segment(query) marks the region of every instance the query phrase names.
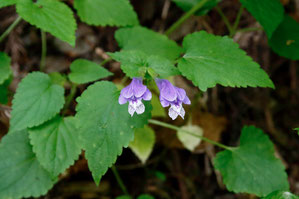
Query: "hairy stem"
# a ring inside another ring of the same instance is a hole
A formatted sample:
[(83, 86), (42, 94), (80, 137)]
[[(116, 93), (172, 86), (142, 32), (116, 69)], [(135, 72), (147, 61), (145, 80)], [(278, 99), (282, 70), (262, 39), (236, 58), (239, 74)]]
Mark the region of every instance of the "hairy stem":
[(124, 193), (124, 194), (129, 195), (127, 189), (122, 180), (115, 166), (113, 165), (111, 168), (112, 171), (117, 181), (117, 182)]
[(230, 36), (231, 37), (233, 37), (235, 34), (239, 24), (242, 14), (244, 10), (243, 4), (240, 8), (238, 13), (234, 24), (232, 28), (232, 32)]
[(187, 131), (182, 129), (181, 128), (174, 125), (169, 124), (167, 123), (152, 119), (149, 119), (148, 122), (152, 124), (153, 124), (167, 128), (172, 129), (174, 130), (183, 132), (198, 138), (200, 138), (200, 139), (210, 143), (219, 147), (227, 150), (231, 150), (232, 148), (228, 146), (224, 145), (220, 143), (209, 139), (203, 136), (198, 135), (192, 132)]
[(180, 27), (183, 22), (184, 22), (189, 18), (197, 11), (203, 7), (209, 0), (202, 0), (193, 7), (174, 23), (170, 28), (165, 31), (165, 35), (169, 36), (171, 33), (179, 27)]
[(226, 26), (229, 31), (230, 36), (231, 35), (233, 30), (231, 25), (229, 21), (226, 16), (225, 16), (223, 12), (219, 6), (216, 6), (216, 10), (221, 17)]
[(22, 19), (19, 15), (17, 18), (7, 29), (0, 37), (0, 42), (5, 39), (8, 34), (9, 36), (9, 34), (19, 23)]
[(45, 67), (46, 61), (47, 46), (46, 37), (46, 33), (42, 30), (41, 31), (42, 48), (41, 58), (40, 65), (40, 70), (43, 71)]

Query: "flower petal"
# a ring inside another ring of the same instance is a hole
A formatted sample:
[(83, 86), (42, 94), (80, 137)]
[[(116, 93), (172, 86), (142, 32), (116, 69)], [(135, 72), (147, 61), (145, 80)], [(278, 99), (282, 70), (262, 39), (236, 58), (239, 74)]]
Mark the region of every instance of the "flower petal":
[(168, 107), (170, 104), (168, 101), (160, 97), (160, 102), (163, 108), (164, 107)]
[(127, 97), (126, 99), (121, 93), (118, 100), (119, 104), (123, 104), (127, 103), (128, 99), (127, 101)]
[(184, 104), (186, 104), (190, 105), (191, 103), (191, 102), (187, 95), (186, 95), (183, 101)]
[(169, 110), (168, 115), (173, 119), (171, 120), (175, 120), (178, 116), (178, 113), (171, 107), (170, 109), (169, 107)]
[(160, 96), (168, 101), (170, 101), (171, 102), (176, 100), (177, 96), (177, 92), (174, 86), (167, 80), (163, 80), (165, 79), (156, 81), (158, 86), (160, 90)]
[(185, 99), (186, 95), (186, 94), (185, 90), (181, 88), (175, 87), (176, 91), (177, 91), (177, 95), (179, 100), (182, 101)]
[(144, 94), (143, 93), (142, 99), (147, 101), (151, 100), (152, 96), (152, 94), (148, 88)]
[(133, 92), (132, 84), (131, 84), (127, 86), (121, 90), (121, 95), (126, 98), (131, 98), (132, 97), (134, 93)]
[(134, 96), (138, 98), (140, 97), (146, 92), (147, 88), (144, 84), (143, 86), (142, 79), (140, 78), (133, 78), (132, 82), (131, 83), (133, 90)]

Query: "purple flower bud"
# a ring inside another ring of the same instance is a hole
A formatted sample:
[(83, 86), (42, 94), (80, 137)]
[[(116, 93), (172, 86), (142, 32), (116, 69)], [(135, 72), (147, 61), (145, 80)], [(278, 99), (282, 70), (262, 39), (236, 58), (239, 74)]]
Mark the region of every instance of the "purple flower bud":
[(141, 114), (145, 111), (145, 107), (141, 100), (151, 100), (152, 96), (151, 92), (149, 90), (142, 82), (142, 78), (133, 78), (131, 83), (126, 87), (121, 90), (121, 93), (119, 97), (119, 104), (124, 104), (128, 102), (129, 100), (128, 112), (129, 112), (132, 117), (136, 111), (137, 114)]
[(185, 112), (185, 111), (182, 105), (183, 103), (186, 104), (191, 104), (191, 103), (184, 89), (173, 86), (168, 80), (162, 79), (155, 79), (156, 83), (160, 91), (160, 101), (162, 106), (165, 107), (171, 106), (168, 113), (172, 120), (175, 120), (178, 116), (179, 114), (184, 120)]

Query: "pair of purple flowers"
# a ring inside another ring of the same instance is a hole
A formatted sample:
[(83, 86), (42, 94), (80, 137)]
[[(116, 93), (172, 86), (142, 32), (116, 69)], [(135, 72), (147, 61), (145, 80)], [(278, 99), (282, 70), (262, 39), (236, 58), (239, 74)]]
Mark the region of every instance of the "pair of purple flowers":
[[(174, 121), (180, 115), (184, 120), (185, 111), (182, 104), (191, 104), (191, 103), (184, 89), (173, 86), (168, 80), (162, 79), (157, 79), (155, 80), (160, 92), (160, 100), (162, 107), (166, 107), (170, 106), (168, 114)], [(132, 117), (136, 111), (137, 114), (141, 114), (145, 111), (145, 107), (141, 100), (149, 101), (153, 97), (150, 91), (144, 84), (143, 86), (142, 78), (133, 78), (132, 82), (126, 87), (122, 89), (121, 93), (119, 97), (119, 104), (124, 104), (129, 102), (128, 111)]]

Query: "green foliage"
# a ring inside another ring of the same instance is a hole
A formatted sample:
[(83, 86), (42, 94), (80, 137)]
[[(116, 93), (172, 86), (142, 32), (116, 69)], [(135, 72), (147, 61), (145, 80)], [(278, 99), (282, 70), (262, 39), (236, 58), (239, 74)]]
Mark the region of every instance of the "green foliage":
[(149, 157), (153, 149), (155, 142), (155, 132), (148, 126), (144, 126), (144, 128), (139, 128), (135, 129), (134, 138), (134, 139), (129, 145), (130, 148), (136, 155), (141, 161), (144, 164)]
[(16, 5), (17, 12), (23, 19), (27, 21), (32, 25), (36, 26), (44, 31), (48, 32), (57, 37), (63, 41), (68, 42), (70, 45), (75, 46), (76, 37), (75, 39), (76, 22), (72, 10), (68, 6), (61, 2), (57, 0), (38, 0), (35, 2), (32, 0), (23, 0), (17, 2), (17, 7)]
[(276, 191), (272, 193), (263, 198), (264, 199), (299, 199), (299, 197), (289, 192), (281, 191)]
[(285, 15), (283, 22), (282, 22), (273, 34), (269, 42), (270, 45), (273, 50), (274, 51), (281, 56), (294, 60), (299, 60), (299, 26), (298, 22), (288, 15)]
[(6, 53), (0, 52), (0, 85), (4, 83), (5, 79), (6, 81), (12, 73), (12, 71), (10, 67), (11, 61), (10, 57), (5, 54)]
[(74, 0), (74, 6), (77, 11), (79, 16), (82, 21), (90, 25), (99, 25), (104, 26), (108, 25), (113, 26), (127, 26), (132, 25), (130, 26), (138, 25), (138, 20), (137, 15), (134, 11), (128, 0), (108, 0), (110, 1), (104, 0)]
[(0, 0), (0, 8), (13, 5), (16, 4), (17, 0)]
[(115, 198), (116, 199), (132, 199), (132, 197), (128, 195), (122, 195)]
[(153, 107), (152, 114), (153, 117), (166, 117), (165, 109), (162, 107), (158, 97), (159, 96), (153, 95), (152, 96), (151, 102)]
[(299, 128), (295, 128), (294, 130), (296, 130), (299, 136)]
[(249, 126), (243, 128), (240, 140), (240, 146), (232, 149), (219, 152), (214, 160), (214, 165), (216, 169), (220, 171), (223, 177), (223, 180), (228, 190), (233, 191), (237, 193), (242, 192), (255, 194), (258, 196), (264, 196), (276, 190), (288, 190), (289, 186), (286, 172), (284, 171), (284, 167), (281, 161), (274, 156), (274, 147), (268, 136), (263, 133), (263, 131), (253, 126)]
[[(134, 127), (139, 128), (143, 128), (144, 126), (144, 125), (148, 124), (148, 119), (149, 119), (153, 116), (151, 115), (152, 109), (153, 109), (151, 104), (150, 101), (143, 101), (144, 105), (145, 105), (145, 109), (144, 113), (143, 113), (140, 115), (134, 114), (132, 118), (131, 117), (132, 121), (133, 125), (134, 123)], [(128, 102), (126, 105), (123, 106), (127, 106)]]
[(167, 58), (173, 60), (179, 57), (182, 50), (174, 41), (168, 39), (166, 36), (148, 29), (143, 27), (139, 27), (128, 28), (124, 28), (120, 29), (115, 33), (115, 37), (120, 47), (124, 50), (128, 50), (141, 51), (148, 55), (155, 55)]
[(64, 86), (67, 81), (66, 75), (62, 74), (58, 72), (53, 72), (48, 74), (50, 78), (53, 83), (61, 86)]
[(126, 105), (119, 105), (118, 100), (119, 93), (113, 83), (107, 82), (97, 82), (89, 87), (77, 100), (78, 104), (76, 108), (77, 112), (76, 118), (78, 122), (80, 137), (82, 140), (82, 145), (86, 152), (85, 155), (88, 161), (88, 164), (94, 179), (97, 184), (99, 183), (101, 177), (105, 174), (107, 170), (116, 160), (117, 156), (121, 154), (123, 147), (127, 147), (134, 137), (133, 130), (134, 132), (134, 121), (129, 114)]
[(143, 195), (140, 195), (136, 198), (139, 199), (154, 199), (154, 197), (148, 194), (141, 194)]
[(186, 51), (186, 53), (179, 62), (178, 67), (182, 74), (190, 80), (203, 91), (205, 91), (209, 88), (213, 87), (217, 84), (220, 84), (224, 86), (237, 87), (245, 87), (249, 86), (253, 87), (257, 86), (275, 88), (265, 71), (263, 71), (257, 63), (253, 61), (251, 57), (247, 56), (245, 52), (238, 48), (238, 44), (234, 43), (232, 39), (226, 37), (215, 36), (204, 31), (200, 31), (189, 35), (184, 38), (183, 45)]
[(196, 125), (187, 125), (182, 127), (179, 129), (184, 130), (182, 131), (177, 131), (177, 135), (179, 140), (181, 141), (185, 148), (189, 150), (190, 151), (192, 151), (200, 144), (201, 140), (200, 138), (196, 137), (185, 132), (184, 131), (186, 131), (194, 133), (194, 134), (199, 136), (203, 136), (203, 129)]
[(47, 122), (42, 125), (32, 129), (29, 129), (29, 133), (30, 141), (33, 146), (33, 150), (35, 153), (41, 165), (47, 170), (54, 176), (57, 176), (74, 163), (74, 162), (78, 157), (81, 151), (79, 138), (78, 137), (78, 131), (76, 127), (75, 128), (76, 123), (75, 119), (71, 117), (67, 118), (62, 118), (58, 116), (53, 119)]
[(1, 85), (0, 86), (0, 104), (7, 104), (8, 102), (8, 87), (11, 82), (11, 80), (9, 79), (7, 80)]
[(82, 59), (77, 59), (71, 64), (70, 68), (71, 72), (69, 75), (69, 79), (73, 82), (79, 84), (83, 84), (94, 81), (113, 75), (114, 74), (108, 71), (108, 70), (97, 64), (88, 60)]
[(36, 158), (34, 153), (32, 152), (32, 148), (29, 142), (28, 133), (26, 130), (22, 130), (8, 133), (1, 141), (0, 146), (0, 190), (0, 198), (6, 199), (16, 199), (26, 197), (37, 197), (46, 193), (53, 185), (57, 180), (56, 178), (52, 178), (50, 174), (41, 166)]
[(13, 102), (12, 108), (10, 126), (11, 124), (11, 130), (19, 130), (23, 129), (27, 127), (33, 127), (39, 125), (52, 118), (60, 111), (64, 104), (64, 89), (60, 86), (52, 83), (50, 77), (46, 74), (39, 72), (33, 72), (28, 75), (19, 83), (18, 88), (14, 97)]
[[(176, 5), (186, 12), (188, 11), (197, 4), (203, 0), (172, 0)], [(222, 0), (209, 0), (202, 8), (198, 10), (195, 14), (201, 16), (206, 14)]]
[(263, 27), (268, 37), (271, 38), (272, 34), (279, 25), (283, 19), (284, 17), (284, 9), (282, 5), (279, 0), (239, 0), (242, 4), (255, 18)]
[(178, 69), (176, 68), (172, 62), (165, 58), (158, 56), (149, 56), (144, 53), (141, 51), (120, 51), (122, 52), (110, 53), (108, 54), (114, 59), (121, 63), (121, 68), (126, 75), (132, 78), (135, 77), (142, 77), (148, 72), (150, 75), (155, 76), (162, 78), (166, 78), (169, 76), (178, 75), (179, 73)]

